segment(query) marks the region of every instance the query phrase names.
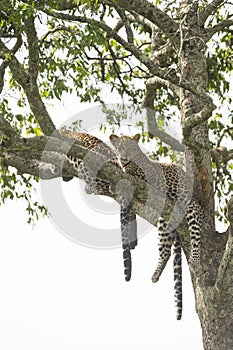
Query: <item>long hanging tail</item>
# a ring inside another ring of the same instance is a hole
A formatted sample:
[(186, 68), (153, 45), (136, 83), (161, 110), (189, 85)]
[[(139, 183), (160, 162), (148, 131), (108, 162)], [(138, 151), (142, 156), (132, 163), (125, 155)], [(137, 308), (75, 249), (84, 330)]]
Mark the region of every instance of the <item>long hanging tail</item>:
[(134, 249), (137, 245), (138, 241), (137, 240), (137, 225), (136, 214), (131, 211), (131, 208), (129, 208), (129, 213), (128, 211), (129, 217), (129, 228), (128, 237), (130, 245), (130, 249)]
[(122, 243), (123, 253), (124, 265), (124, 269), (125, 281), (129, 281), (131, 278), (132, 268), (132, 264), (131, 257), (130, 248), (129, 244), (128, 239), (122, 236)]
[[(130, 248), (136, 246), (137, 238), (137, 236), (135, 241), (135, 230), (137, 227), (135, 223), (130, 221), (131, 213), (131, 207), (127, 199), (122, 196), (120, 196), (120, 205), (121, 209), (120, 210), (121, 230), (122, 244), (123, 252), (124, 266), (124, 270), (125, 280), (128, 281), (131, 279), (132, 265)], [(133, 245), (131, 245), (131, 238), (132, 236), (134, 240), (132, 241)]]
[(176, 233), (175, 239), (173, 245), (173, 261), (174, 281), (174, 297), (176, 312), (176, 320), (180, 320), (182, 316), (182, 252), (180, 239), (178, 235)]

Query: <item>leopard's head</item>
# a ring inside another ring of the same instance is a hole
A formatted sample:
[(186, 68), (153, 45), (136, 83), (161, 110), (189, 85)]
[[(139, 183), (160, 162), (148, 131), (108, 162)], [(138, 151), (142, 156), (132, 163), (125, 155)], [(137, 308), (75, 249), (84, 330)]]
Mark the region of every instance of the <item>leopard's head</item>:
[(116, 152), (117, 156), (122, 159), (132, 160), (132, 158), (135, 153), (135, 149), (139, 148), (138, 147), (138, 143), (140, 139), (140, 134), (136, 134), (136, 135), (131, 137), (129, 136), (124, 135), (119, 137), (117, 135), (113, 134), (111, 135), (110, 136), (110, 141), (114, 147)]

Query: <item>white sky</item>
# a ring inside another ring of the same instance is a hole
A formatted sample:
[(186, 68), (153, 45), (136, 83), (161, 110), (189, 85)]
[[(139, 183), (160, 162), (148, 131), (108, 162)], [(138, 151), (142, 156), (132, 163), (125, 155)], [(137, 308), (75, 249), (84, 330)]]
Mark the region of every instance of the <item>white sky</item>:
[(30, 350), (44, 349), (71, 350), (79, 348), (85, 350), (98, 349), (107, 350), (147, 348), (147, 350), (185, 349), (194, 350), (201, 349), (201, 333), (198, 320), (194, 308), (194, 300), (187, 269), (184, 267), (183, 293), (184, 297), (183, 317), (181, 321), (175, 321), (173, 298), (173, 277), (171, 261), (157, 284), (152, 284), (150, 279), (158, 257), (154, 229), (139, 241), (139, 245), (133, 253), (133, 275), (131, 281), (126, 283), (123, 276), (122, 249), (107, 250), (107, 251), (86, 248), (72, 242), (59, 233), (48, 219), (39, 222), (38, 227), (32, 230), (26, 223), (26, 217), (22, 203), (10, 203), (1, 208), (0, 263), (0, 327), (1, 331), (0, 348), (6, 350), (19, 349)]
[[(202, 348), (201, 329), (194, 308), (194, 298), (186, 262), (184, 262), (183, 283), (183, 316), (181, 321), (176, 321), (173, 300), (173, 276), (171, 260), (157, 285), (151, 282), (151, 277), (154, 271), (158, 257), (157, 250), (156, 231), (154, 227), (140, 240), (138, 246), (132, 254), (133, 264), (133, 273), (131, 282), (125, 283), (123, 273), (122, 249), (104, 250), (90, 249), (79, 245), (64, 237), (48, 219), (41, 220), (34, 230), (26, 224), (25, 208), (23, 202), (10, 202), (4, 206), (0, 207), (1, 223), (0, 246), (0, 327), (1, 331), (0, 348), (4, 350), (20, 349), (27, 350), (52, 350), (79, 349), (86, 350), (99, 349), (103, 350), (136, 349), (144, 348), (148, 350), (186, 349), (195, 350)], [(80, 109), (79, 105), (68, 99), (63, 107), (59, 105), (50, 109), (55, 121), (60, 123), (72, 116)], [(94, 212), (86, 218), (93, 222), (93, 217), (101, 227), (102, 215)], [(77, 179), (64, 186), (76, 194), (77, 188)], [(115, 214), (112, 224), (119, 227), (120, 238), (119, 215)], [(77, 206), (83, 205), (77, 195)]]

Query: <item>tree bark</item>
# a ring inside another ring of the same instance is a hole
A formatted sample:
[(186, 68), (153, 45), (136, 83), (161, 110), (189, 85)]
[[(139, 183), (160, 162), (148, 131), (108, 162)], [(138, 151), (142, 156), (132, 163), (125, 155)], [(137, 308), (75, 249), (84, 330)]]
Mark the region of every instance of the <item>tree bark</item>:
[[(205, 103), (198, 98), (198, 96), (187, 90), (180, 89), (180, 108), (184, 134), (184, 141), (186, 145), (186, 166), (191, 168), (196, 180), (196, 191), (200, 194), (199, 199), (204, 209), (205, 218), (202, 231), (201, 246), (201, 267), (198, 275), (192, 275), (192, 281), (195, 294), (196, 304), (196, 310), (201, 323), (203, 335), (203, 345), (205, 350), (226, 350), (233, 349), (233, 338), (232, 331), (233, 327), (232, 278), (232, 270), (233, 266), (232, 257), (232, 237), (230, 233), (227, 241), (227, 235), (218, 235), (215, 230), (214, 213), (214, 197), (212, 176), (211, 155), (211, 149), (209, 141), (208, 128), (207, 122), (203, 122), (196, 126), (191, 128), (185, 128), (185, 124), (188, 119), (191, 120), (205, 108)], [(180, 9), (181, 21), (181, 38), (180, 47), (179, 64), (181, 75), (181, 81), (188, 82), (201, 89), (206, 90), (208, 75), (205, 54), (206, 50), (199, 21), (197, 7), (197, 2), (183, 0)], [(225, 254), (225, 262), (223, 257)]]

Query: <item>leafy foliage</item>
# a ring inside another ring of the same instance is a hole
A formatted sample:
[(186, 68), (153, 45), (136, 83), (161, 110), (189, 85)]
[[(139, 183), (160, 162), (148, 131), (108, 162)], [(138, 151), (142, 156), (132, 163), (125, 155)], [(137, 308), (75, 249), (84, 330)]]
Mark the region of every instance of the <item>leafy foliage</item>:
[(27, 175), (18, 175), (13, 168), (7, 166), (4, 159), (0, 158), (0, 173), (1, 175), (0, 180), (1, 194), (0, 201), (0, 205), (4, 204), (7, 200), (11, 200), (20, 199), (26, 201), (26, 211), (28, 215), (28, 220), (26, 221), (30, 224), (34, 224), (36, 219), (37, 221), (40, 216), (47, 216), (48, 212), (46, 208), (38, 202), (36, 194), (36, 182), (38, 182), (37, 178)]
[[(114, 2), (85, 0), (70, 1), (40, 0), (34, 1), (12, 0), (0, 2), (0, 32), (1, 40), (10, 51), (18, 40), (17, 53), (9, 51), (1, 55), (2, 64), (0, 68), (0, 86), (2, 90), (0, 101), (0, 111), (11, 124), (17, 134), (25, 136), (40, 135), (41, 131), (35, 115), (31, 112), (25, 91), (8, 67), (14, 53), (27, 74), (30, 70), (30, 47), (26, 25), (33, 17), (37, 36), (33, 45), (38, 45), (39, 62), (37, 83), (43, 103), (60, 100), (69, 94), (75, 93), (81, 102), (92, 102), (107, 103), (106, 91), (117, 93), (124, 103), (131, 103), (138, 105), (143, 101), (145, 94), (145, 81), (153, 76), (149, 69), (131, 52), (122, 46), (111, 31), (118, 26), (118, 32), (125, 41), (131, 35), (135, 46), (145, 57), (150, 58), (152, 54), (152, 44), (156, 46), (159, 42), (163, 49), (169, 42), (168, 33), (157, 32), (158, 40), (153, 43), (151, 28), (141, 21), (130, 22), (131, 34), (124, 24), (125, 14), (130, 14), (119, 9)], [(208, 45), (207, 56), (208, 84), (207, 89), (219, 106), (210, 123), (212, 147), (218, 147), (232, 140), (232, 129), (228, 126), (233, 124), (232, 109), (232, 77), (233, 63), (232, 30), (228, 29), (214, 37)], [(37, 204), (32, 204), (30, 197), (34, 178), (15, 174), (14, 169), (8, 169), (1, 160), (1, 173), (2, 203), (8, 198), (25, 198), (30, 204), (28, 210), (30, 215), (45, 210)], [(169, 120), (174, 120), (178, 114), (178, 98), (169, 90), (159, 85), (155, 91), (155, 112), (159, 116), (157, 123), (160, 130), (164, 131)], [(216, 197), (220, 209), (223, 207), (222, 198), (230, 196), (233, 190), (231, 183), (232, 171), (232, 162), (224, 164), (213, 163), (213, 171), (215, 179)], [(162, 140), (157, 140), (156, 148), (152, 153), (152, 158), (170, 157), (173, 161), (181, 162), (184, 153), (174, 152)], [(179, 75), (178, 63), (179, 53), (174, 49), (157, 63), (166, 74), (174, 71)], [(162, 1), (158, 0), (153, 3), (174, 19), (178, 18), (179, 3), (172, 1)], [(208, 29), (231, 15), (224, 10), (219, 9), (215, 16), (211, 17), (207, 24)], [(120, 125), (122, 118), (108, 111), (108, 121), (110, 125)], [(144, 142), (149, 138), (142, 122), (141, 128)], [(206, 1), (199, 1), (200, 9), (204, 8)], [(17, 190), (22, 184), (23, 192)], [(120, 16), (123, 22), (119, 22)]]

